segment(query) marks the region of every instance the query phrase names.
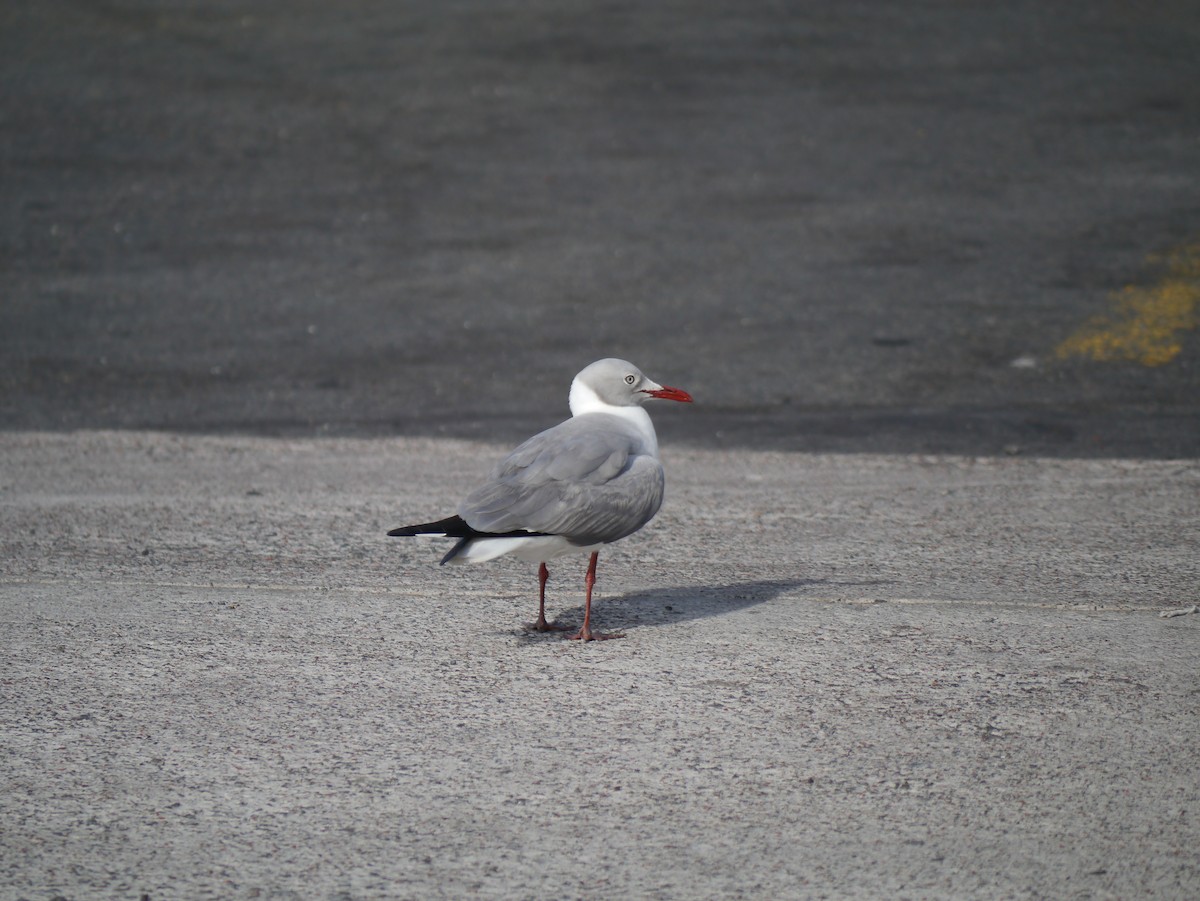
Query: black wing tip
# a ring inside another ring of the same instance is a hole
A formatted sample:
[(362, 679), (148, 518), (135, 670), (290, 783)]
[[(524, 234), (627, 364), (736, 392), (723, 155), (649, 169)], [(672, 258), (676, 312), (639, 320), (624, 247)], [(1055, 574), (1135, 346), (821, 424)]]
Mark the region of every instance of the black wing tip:
[(398, 527), (387, 532), (388, 537), (407, 537), (421, 535), (435, 535), (460, 539), (441, 561), (443, 565), (452, 559), (475, 538), (507, 538), (547, 536), (549, 533), (524, 530), (514, 530), (506, 532), (486, 532), (477, 530), (468, 525), (460, 516), (455, 515), (436, 522)]
[(456, 557), (472, 540), (472, 536), (467, 536), (460, 538), (450, 550), (441, 560), (439, 565), (445, 565)]
[(438, 521), (394, 528), (386, 533), (388, 537), (407, 537), (426, 534), (443, 535), (454, 537), (461, 537), (469, 533), (469, 527), (459, 516), (455, 515)]

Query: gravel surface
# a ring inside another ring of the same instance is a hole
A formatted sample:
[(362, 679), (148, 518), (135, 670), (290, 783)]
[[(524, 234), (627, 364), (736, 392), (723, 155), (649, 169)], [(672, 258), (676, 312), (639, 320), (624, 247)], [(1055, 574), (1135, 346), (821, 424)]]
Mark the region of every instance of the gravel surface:
[[(0, 689), (3, 693), (0, 898), (519, 898), (1190, 898), (1200, 893), (1200, 684), (1200, 615), (1163, 616), (1196, 604), (1200, 466), (1194, 463), (665, 451), (669, 491), (662, 515), (645, 530), (601, 555), (596, 620), (628, 638), (584, 645), (522, 631), (536, 609), (536, 574), (518, 562), (438, 568), (438, 542), (386, 540), (387, 527), (445, 511), (504, 448), (453, 441), (179, 437), (151, 432), (0, 435)], [(583, 559), (565, 559), (552, 572), (550, 611), (569, 623), (581, 619)]]

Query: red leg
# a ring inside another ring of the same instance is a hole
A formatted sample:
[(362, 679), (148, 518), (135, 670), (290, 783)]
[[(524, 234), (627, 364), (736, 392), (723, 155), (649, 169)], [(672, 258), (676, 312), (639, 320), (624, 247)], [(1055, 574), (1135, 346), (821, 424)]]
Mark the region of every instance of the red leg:
[(549, 576), (548, 569), (544, 561), (540, 563), (538, 574), (539, 578), (539, 614), (536, 622), (527, 627), (531, 631), (545, 632), (550, 631), (566, 631), (569, 627), (551, 624), (547, 622), (544, 611), (545, 605), (545, 589)]
[(583, 625), (578, 633), (569, 636), (567, 639), (585, 641), (615, 639), (626, 637), (620, 633), (605, 633), (593, 632), (590, 628), (590, 612), (593, 587), (596, 579), (596, 570), (598, 559), (598, 551), (591, 553), (590, 561), (585, 579), (586, 590), (585, 613)]

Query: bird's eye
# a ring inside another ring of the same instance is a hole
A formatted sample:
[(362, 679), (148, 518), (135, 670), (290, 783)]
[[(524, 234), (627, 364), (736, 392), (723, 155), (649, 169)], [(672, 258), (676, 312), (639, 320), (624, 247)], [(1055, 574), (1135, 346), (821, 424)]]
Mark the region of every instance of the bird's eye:
[(627, 374), (624, 379), (627, 384), (632, 385), (637, 381), (636, 377), (632, 374)]

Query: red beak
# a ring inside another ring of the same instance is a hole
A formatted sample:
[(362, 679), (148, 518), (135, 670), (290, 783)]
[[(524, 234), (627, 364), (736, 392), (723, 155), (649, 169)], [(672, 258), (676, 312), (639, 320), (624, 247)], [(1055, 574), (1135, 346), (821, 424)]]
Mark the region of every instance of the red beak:
[(644, 391), (646, 393), (655, 398), (675, 401), (689, 403), (693, 402), (693, 398), (685, 391), (681, 389), (668, 386), (664, 386), (659, 389)]

